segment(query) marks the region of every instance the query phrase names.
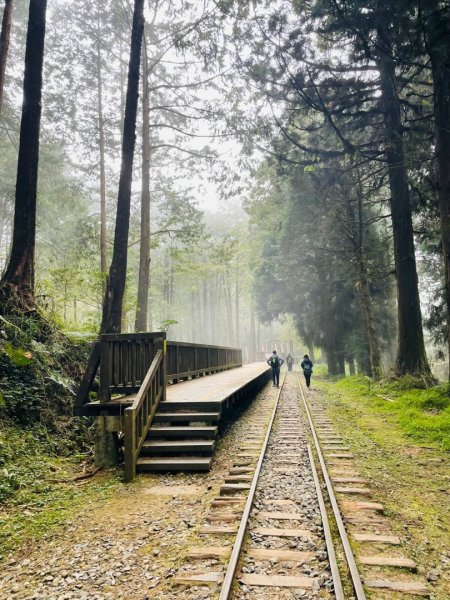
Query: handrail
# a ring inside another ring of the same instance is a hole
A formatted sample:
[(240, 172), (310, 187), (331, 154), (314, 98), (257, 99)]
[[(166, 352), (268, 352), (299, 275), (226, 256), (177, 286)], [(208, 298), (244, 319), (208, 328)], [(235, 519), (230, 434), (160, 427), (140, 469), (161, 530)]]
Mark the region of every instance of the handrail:
[(160, 400), (163, 395), (164, 385), (163, 350), (158, 350), (143, 381), (134, 401), (131, 407), (126, 408), (124, 412), (124, 451), (125, 481), (131, 481), (136, 473), (136, 461), (143, 443), (145, 440)]

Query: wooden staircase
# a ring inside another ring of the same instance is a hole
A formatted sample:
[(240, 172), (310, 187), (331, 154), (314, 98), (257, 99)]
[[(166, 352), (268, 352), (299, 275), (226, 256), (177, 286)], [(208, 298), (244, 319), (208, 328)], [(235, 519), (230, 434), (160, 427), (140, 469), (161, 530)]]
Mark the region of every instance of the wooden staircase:
[(210, 469), (218, 426), (221, 416), (222, 406), (220, 402), (161, 401), (159, 405), (137, 461), (136, 468), (138, 472), (151, 471), (206, 471)]

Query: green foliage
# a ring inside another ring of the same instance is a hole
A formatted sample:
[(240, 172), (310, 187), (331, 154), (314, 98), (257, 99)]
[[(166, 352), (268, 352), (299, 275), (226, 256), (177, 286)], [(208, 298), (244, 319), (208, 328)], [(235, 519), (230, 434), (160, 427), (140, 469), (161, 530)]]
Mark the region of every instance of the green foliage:
[(31, 353), (20, 348), (14, 348), (10, 343), (5, 343), (2, 347), (3, 351), (9, 358), (12, 364), (17, 367), (27, 366), (31, 364), (32, 357)]
[(90, 338), (76, 342), (71, 342), (64, 336), (48, 321), (37, 315), (2, 318), (3, 339), (0, 343), (0, 417), (10, 418), (27, 426), (37, 421), (46, 422), (48, 427), (54, 427), (58, 415), (70, 413), (75, 387), (74, 378), (79, 379), (91, 346)]

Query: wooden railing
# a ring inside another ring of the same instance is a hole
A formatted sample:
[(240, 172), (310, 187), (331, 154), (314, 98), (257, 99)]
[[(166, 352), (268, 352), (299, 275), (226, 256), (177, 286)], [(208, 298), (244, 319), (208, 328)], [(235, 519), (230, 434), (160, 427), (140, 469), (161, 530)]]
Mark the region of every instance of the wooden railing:
[(242, 365), (242, 350), (237, 348), (232, 348), (168, 341), (167, 345), (166, 368), (166, 379), (170, 382), (175, 383), (182, 379), (216, 372), (237, 367)]
[(164, 377), (164, 371), (163, 350), (158, 350), (143, 381), (136, 397), (131, 407), (126, 408), (124, 412), (124, 461), (125, 481), (131, 481), (136, 473), (136, 462), (143, 443), (145, 440), (160, 400), (163, 398), (165, 386)]
[(107, 402), (111, 394), (131, 394), (136, 392), (140, 387), (156, 354), (157, 348), (161, 347), (165, 339), (165, 333), (156, 333), (118, 334), (105, 334), (100, 336), (100, 378), (99, 399)]
[(128, 395), (135, 394), (140, 388), (158, 349), (162, 350), (166, 344), (166, 352), (163, 358), (166, 383), (175, 383), (186, 379), (242, 366), (242, 349), (170, 341), (166, 342), (164, 332), (150, 333), (110, 334), (101, 335), (99, 341), (95, 345), (76, 397), (74, 414), (83, 414), (83, 407), (89, 400), (89, 392), (92, 388), (99, 368), (100, 372), (98, 391), (98, 398), (102, 404), (109, 402), (114, 394)]

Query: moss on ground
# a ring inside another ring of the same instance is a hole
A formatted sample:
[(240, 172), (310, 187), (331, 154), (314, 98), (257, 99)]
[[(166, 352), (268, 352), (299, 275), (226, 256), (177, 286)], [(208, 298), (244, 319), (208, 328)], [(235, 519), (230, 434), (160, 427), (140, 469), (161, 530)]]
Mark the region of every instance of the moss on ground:
[(361, 375), (335, 381), (319, 378), (315, 380), (315, 387), (325, 392), (323, 399), (329, 416), (355, 454), (357, 467), (361, 474), (371, 478), (374, 497), (385, 505), (386, 513), (395, 529), (407, 543), (408, 556), (417, 561), (423, 578), (436, 568), (439, 573), (438, 581), (434, 584), (435, 592), (433, 598), (443, 600), (450, 597), (450, 549), (448, 545), (450, 525), (448, 512), (450, 485), (449, 453), (450, 445), (450, 389), (447, 384), (426, 389), (417, 389), (417, 381), (404, 379), (375, 383)]
[(81, 473), (82, 465), (86, 463), (86, 455), (78, 453), (64, 439), (48, 432), (43, 426), (39, 425), (23, 429), (11, 423), (2, 423), (0, 429), (0, 557), (5, 558), (8, 554), (24, 545), (38, 540), (69, 519), (85, 504), (89, 503), (91, 499), (105, 498), (112, 494), (115, 488), (121, 484), (118, 472), (112, 471), (97, 474), (86, 486), (84, 480), (74, 480)]

